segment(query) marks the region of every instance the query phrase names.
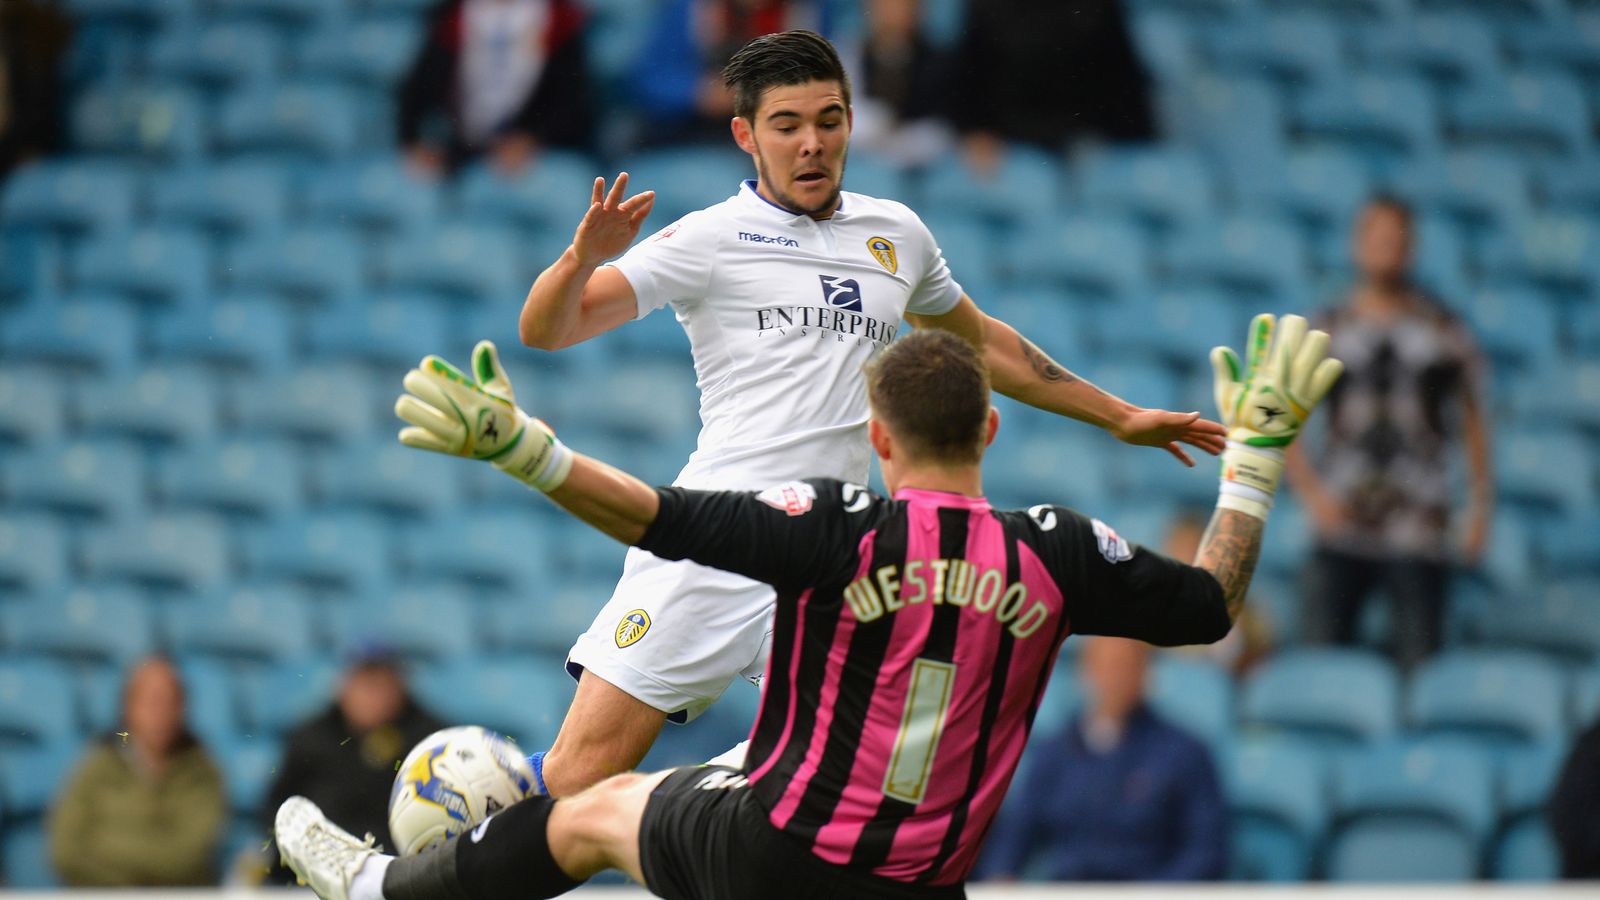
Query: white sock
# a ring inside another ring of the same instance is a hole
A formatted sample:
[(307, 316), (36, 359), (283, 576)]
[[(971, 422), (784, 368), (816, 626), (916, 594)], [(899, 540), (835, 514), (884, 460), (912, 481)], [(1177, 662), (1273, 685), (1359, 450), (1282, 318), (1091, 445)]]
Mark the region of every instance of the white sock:
[(396, 857), (379, 854), (367, 857), (352, 879), (349, 890), (349, 900), (384, 900), (382, 889), (384, 876), (389, 865)]
[(749, 741), (747, 740), (741, 742), (728, 750), (707, 761), (704, 765), (720, 765), (735, 768), (742, 768), (746, 757)]

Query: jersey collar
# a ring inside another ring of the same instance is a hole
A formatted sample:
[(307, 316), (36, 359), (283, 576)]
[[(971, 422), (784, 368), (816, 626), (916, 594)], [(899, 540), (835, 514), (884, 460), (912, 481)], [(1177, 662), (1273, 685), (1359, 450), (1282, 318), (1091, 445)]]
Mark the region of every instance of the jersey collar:
[(991, 505), (986, 497), (971, 497), (951, 492), (906, 487), (894, 492), (893, 499), (914, 502), (926, 502), (945, 507), (954, 507), (975, 510), (989, 509)]
[[(741, 182), (740, 195), (746, 198), (746, 202), (755, 205), (792, 223), (798, 220), (808, 220), (810, 217), (802, 213), (796, 213), (773, 202), (760, 194), (757, 189), (757, 181), (753, 179), (747, 179)], [(843, 216), (845, 208), (844, 198), (841, 191), (840, 203), (834, 214), (828, 221), (837, 221)]]

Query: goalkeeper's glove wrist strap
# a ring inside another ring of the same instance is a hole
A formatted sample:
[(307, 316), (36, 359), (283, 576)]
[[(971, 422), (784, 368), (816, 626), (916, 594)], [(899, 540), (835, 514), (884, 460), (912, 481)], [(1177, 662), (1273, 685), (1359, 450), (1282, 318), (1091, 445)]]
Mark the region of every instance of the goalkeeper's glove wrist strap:
[(1283, 453), (1282, 449), (1258, 447), (1230, 440), (1222, 457), (1222, 471), (1218, 507), (1232, 509), (1265, 519), (1273, 504), (1274, 496), (1283, 471)]
[(496, 467), (533, 488), (547, 493), (562, 485), (569, 474), (574, 460), (573, 452), (561, 442), (541, 420), (529, 418), (517, 446), (503, 458), (492, 461)]

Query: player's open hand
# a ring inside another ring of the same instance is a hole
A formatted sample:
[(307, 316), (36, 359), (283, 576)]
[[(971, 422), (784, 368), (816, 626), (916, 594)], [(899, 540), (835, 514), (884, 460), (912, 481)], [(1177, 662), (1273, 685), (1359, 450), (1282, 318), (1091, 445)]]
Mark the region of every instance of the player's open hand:
[(646, 191), (624, 199), (629, 177), (625, 171), (617, 176), (610, 190), (606, 190), (604, 177), (597, 177), (593, 184), (591, 205), (578, 227), (572, 245), (580, 264), (595, 266), (624, 252), (638, 236), (644, 221), (653, 208), (655, 192)]
[(1181, 413), (1157, 409), (1140, 409), (1127, 416), (1113, 432), (1120, 440), (1130, 444), (1164, 448), (1186, 466), (1194, 467), (1194, 461), (1181, 445), (1188, 444), (1212, 455), (1218, 455), (1226, 446), (1226, 429), (1219, 423), (1204, 419), (1199, 412)]

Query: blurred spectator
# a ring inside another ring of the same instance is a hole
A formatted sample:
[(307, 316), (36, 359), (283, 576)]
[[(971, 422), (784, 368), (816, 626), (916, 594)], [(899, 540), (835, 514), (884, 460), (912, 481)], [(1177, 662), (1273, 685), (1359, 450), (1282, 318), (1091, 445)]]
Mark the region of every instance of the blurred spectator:
[[(334, 704), (290, 733), (282, 762), (263, 806), (270, 831), (271, 818), (286, 798), (299, 794), (312, 800), (337, 824), (356, 835), (373, 834), (382, 843), (389, 843), (387, 820), (388, 800), (398, 764), (417, 743), (445, 725), (411, 698), (401, 663), (383, 647), (369, 646), (358, 651), (343, 680)], [(275, 868), (270, 876), (283, 881), (292, 876), (286, 868)]]
[(1482, 394), (1485, 363), (1468, 328), (1410, 279), (1412, 216), (1408, 206), (1393, 198), (1379, 197), (1369, 201), (1357, 219), (1353, 251), (1359, 279), (1342, 304), (1320, 314), (1315, 324), (1332, 335), (1332, 355), (1344, 360), (1347, 368), (1323, 405), (1321, 446), (1296, 441), (1287, 456), (1290, 479), (1313, 519), (1317, 544), (1308, 570), (1304, 631), (1313, 642), (1348, 644), (1357, 640), (1362, 608), (1371, 590), (1382, 586), (1391, 601), (1392, 643), (1397, 662), (1409, 668), (1439, 647), (1452, 557), (1450, 455), (1455, 445), (1464, 444), (1471, 485), (1471, 509), (1459, 555), (1474, 564), (1484, 551), (1494, 504), (1488, 431)]
[(1560, 772), (1549, 799), (1548, 813), (1553, 835), (1559, 848), (1561, 877), (1567, 879), (1600, 879), (1600, 787), (1600, 721), (1595, 721), (1578, 737)]
[(29, 0), (5, 0), (0, 6), (0, 183), (12, 168), (33, 157), (55, 151), (60, 144), (62, 128), (59, 118), (63, 103), (59, 73), (63, 56), (71, 40), (71, 28), (66, 18), (51, 5)]
[(534, 161), (541, 146), (587, 149), (592, 145), (593, 114), (581, 11), (573, 0), (445, 0), (433, 10), (419, 55), (401, 86), (399, 101), (399, 139), (415, 171), (434, 175), (485, 153), (500, 172), (512, 176)]
[(995, 166), (1006, 142), (1022, 142), (1053, 152), (1084, 138), (1119, 142), (1151, 140), (1156, 134), (1147, 76), (1137, 58), (1119, 0), (974, 0), (966, 6), (966, 25), (959, 50), (960, 68), (952, 110), (966, 143), (969, 160), (981, 171)]
[(671, 0), (660, 12), (634, 72), (634, 94), (643, 107), (645, 133), (639, 136), (641, 144), (658, 145), (703, 141), (726, 142), (729, 137), (729, 122), (733, 114), (732, 96), (723, 83), (720, 71), (730, 57), (750, 39), (770, 33), (794, 29), (823, 30), (822, 4), (813, 0)]
[(989, 877), (1014, 878), (1032, 867), (1044, 879), (1067, 881), (1188, 881), (1221, 879), (1226, 867), (1227, 814), (1211, 757), (1199, 740), (1156, 715), (1144, 702), (1149, 646), (1138, 641), (1094, 636), (1084, 648), (1080, 667), (1089, 706), (1059, 735), (1041, 736), (1031, 748), (1021, 790), (1012, 790), (989, 842), (982, 868)]
[(852, 147), (881, 154), (904, 166), (925, 165), (944, 154), (953, 144), (953, 131), (944, 120), (953, 71), (950, 56), (934, 47), (923, 34), (921, 0), (869, 0), (866, 7), (867, 34), (858, 46), (844, 48), (843, 53), (853, 84)]
[(138, 663), (130, 672), (124, 690), (121, 728), (89, 749), (54, 805), (49, 828), (52, 860), (64, 883), (76, 887), (200, 886), (218, 883), (214, 865), (225, 816), (225, 790), (220, 770), (186, 726), (185, 689), (173, 664), (156, 656)]
[[(1272, 651), (1271, 624), (1259, 605), (1252, 598), (1247, 601), (1232, 630), (1222, 640), (1212, 644), (1180, 648), (1170, 651), (1208, 657), (1222, 668), (1235, 674), (1242, 674)], [(1197, 557), (1207, 521), (1192, 513), (1181, 513), (1170, 522), (1163, 542), (1162, 553), (1174, 559), (1192, 563)]]

